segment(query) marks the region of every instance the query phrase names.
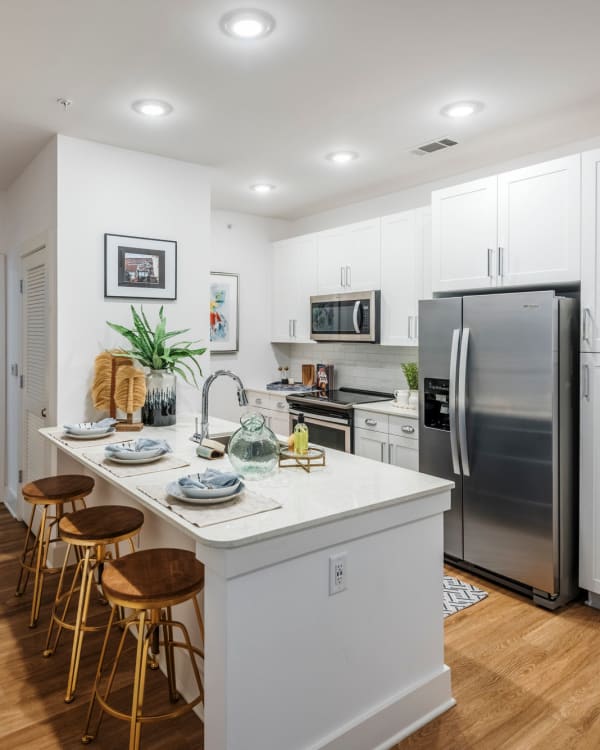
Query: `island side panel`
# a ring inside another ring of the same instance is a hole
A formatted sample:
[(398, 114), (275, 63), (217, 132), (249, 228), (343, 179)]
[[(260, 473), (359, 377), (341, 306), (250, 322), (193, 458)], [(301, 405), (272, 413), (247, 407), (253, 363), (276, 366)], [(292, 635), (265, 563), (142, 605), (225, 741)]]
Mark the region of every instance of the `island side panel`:
[[(383, 746), (453, 705), (448, 671), (443, 655), (442, 573), (443, 514), (438, 514), (361, 537), (358, 533), (345, 542), (228, 579), (215, 573), (207, 580), (206, 615), (206, 750), (244, 750), (254, 746), (266, 750), (304, 750), (328, 747), (355, 750)], [(329, 596), (329, 556), (347, 552), (347, 590)]]

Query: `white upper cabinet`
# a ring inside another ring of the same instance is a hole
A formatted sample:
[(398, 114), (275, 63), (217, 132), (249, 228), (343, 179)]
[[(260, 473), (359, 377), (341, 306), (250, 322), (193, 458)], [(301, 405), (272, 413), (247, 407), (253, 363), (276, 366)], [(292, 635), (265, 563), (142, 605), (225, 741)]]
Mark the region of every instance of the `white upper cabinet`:
[(505, 286), (518, 286), (575, 282), (580, 280), (581, 172), (580, 154), (504, 173), (498, 176), (498, 244), (497, 271), (499, 283)]
[(600, 282), (598, 278), (600, 258), (600, 149), (582, 154), (582, 223), (581, 286), (581, 352), (600, 352)]
[(574, 155), (438, 191), (432, 192), (432, 230), (433, 234), (432, 265), (433, 288), (435, 292), (572, 283), (580, 281), (580, 232), (581, 176), (580, 155)]
[(317, 234), (311, 234), (274, 243), (272, 247), (272, 319), (271, 341), (276, 342), (310, 342), (310, 296), (316, 293), (317, 285)]
[(427, 274), (427, 293), (425, 289), (425, 279), (429, 266), (426, 257), (430, 232), (430, 212), (426, 209), (417, 209), (383, 217), (381, 221), (381, 343), (385, 345), (410, 346), (418, 346), (418, 300), (431, 297), (429, 275)]
[(324, 294), (379, 289), (381, 284), (380, 269), (380, 255), (381, 233), (380, 219), (370, 220), (318, 233), (318, 277), (317, 286), (319, 294)]
[(487, 288), (495, 286), (494, 270), (497, 235), (497, 177), (491, 177), (432, 192), (432, 284), (434, 292)]

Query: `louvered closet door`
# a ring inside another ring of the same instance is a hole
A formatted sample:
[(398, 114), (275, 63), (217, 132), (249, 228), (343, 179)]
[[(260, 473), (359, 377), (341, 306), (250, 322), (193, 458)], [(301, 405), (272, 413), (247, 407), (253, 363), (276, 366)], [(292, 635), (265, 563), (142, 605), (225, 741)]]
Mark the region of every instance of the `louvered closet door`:
[(42, 248), (23, 259), (23, 349), (22, 372), (24, 380), (23, 391), (23, 478), (25, 482), (46, 475), (45, 449), (44, 441), (37, 430), (47, 425), (48, 389), (49, 372), (48, 367), (48, 342), (49, 326), (48, 281), (46, 248)]

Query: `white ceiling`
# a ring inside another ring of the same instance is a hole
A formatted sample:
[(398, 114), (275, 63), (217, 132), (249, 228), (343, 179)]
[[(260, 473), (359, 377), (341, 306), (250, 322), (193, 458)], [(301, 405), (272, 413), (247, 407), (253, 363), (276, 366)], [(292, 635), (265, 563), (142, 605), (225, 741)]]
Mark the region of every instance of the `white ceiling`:
[[(268, 38), (249, 43), (224, 36), (217, 25), (223, 12), (248, 3), (222, 0), (0, 0), (0, 189), (6, 188), (53, 133), (57, 132), (214, 166), (214, 206), (260, 214), (293, 218), (438, 176), (460, 172), (465, 162), (494, 163), (491, 135), (514, 133), (513, 152), (519, 154), (518, 124), (548, 123), (556, 112), (584, 107), (599, 99), (599, 0), (297, 0), (251, 0), (276, 18), (277, 28)], [(467, 121), (454, 122), (438, 114), (443, 104), (460, 99), (483, 100), (486, 110)], [(153, 120), (140, 117), (130, 107), (133, 99), (162, 98), (174, 105), (173, 115)], [(407, 150), (416, 145), (448, 134), (461, 144), (436, 156), (414, 157)], [(345, 147), (361, 153), (359, 160), (342, 168), (324, 160), (325, 153)], [(276, 193), (265, 197), (249, 193), (248, 185), (263, 180), (278, 185)], [(579, 136), (600, 135), (600, 120), (582, 119)], [(64, 113), (55, 100), (62, 96), (74, 100), (71, 109)]]

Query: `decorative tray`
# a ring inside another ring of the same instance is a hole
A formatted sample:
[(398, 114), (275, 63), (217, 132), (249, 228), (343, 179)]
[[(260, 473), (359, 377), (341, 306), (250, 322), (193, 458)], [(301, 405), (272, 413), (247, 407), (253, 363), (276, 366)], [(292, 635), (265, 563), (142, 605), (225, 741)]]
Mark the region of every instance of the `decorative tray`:
[(279, 455), (279, 466), (282, 468), (301, 468), (310, 473), (312, 467), (322, 467), (326, 465), (326, 455), (324, 449), (310, 445), (306, 453), (300, 454), (286, 447), (281, 447)]

